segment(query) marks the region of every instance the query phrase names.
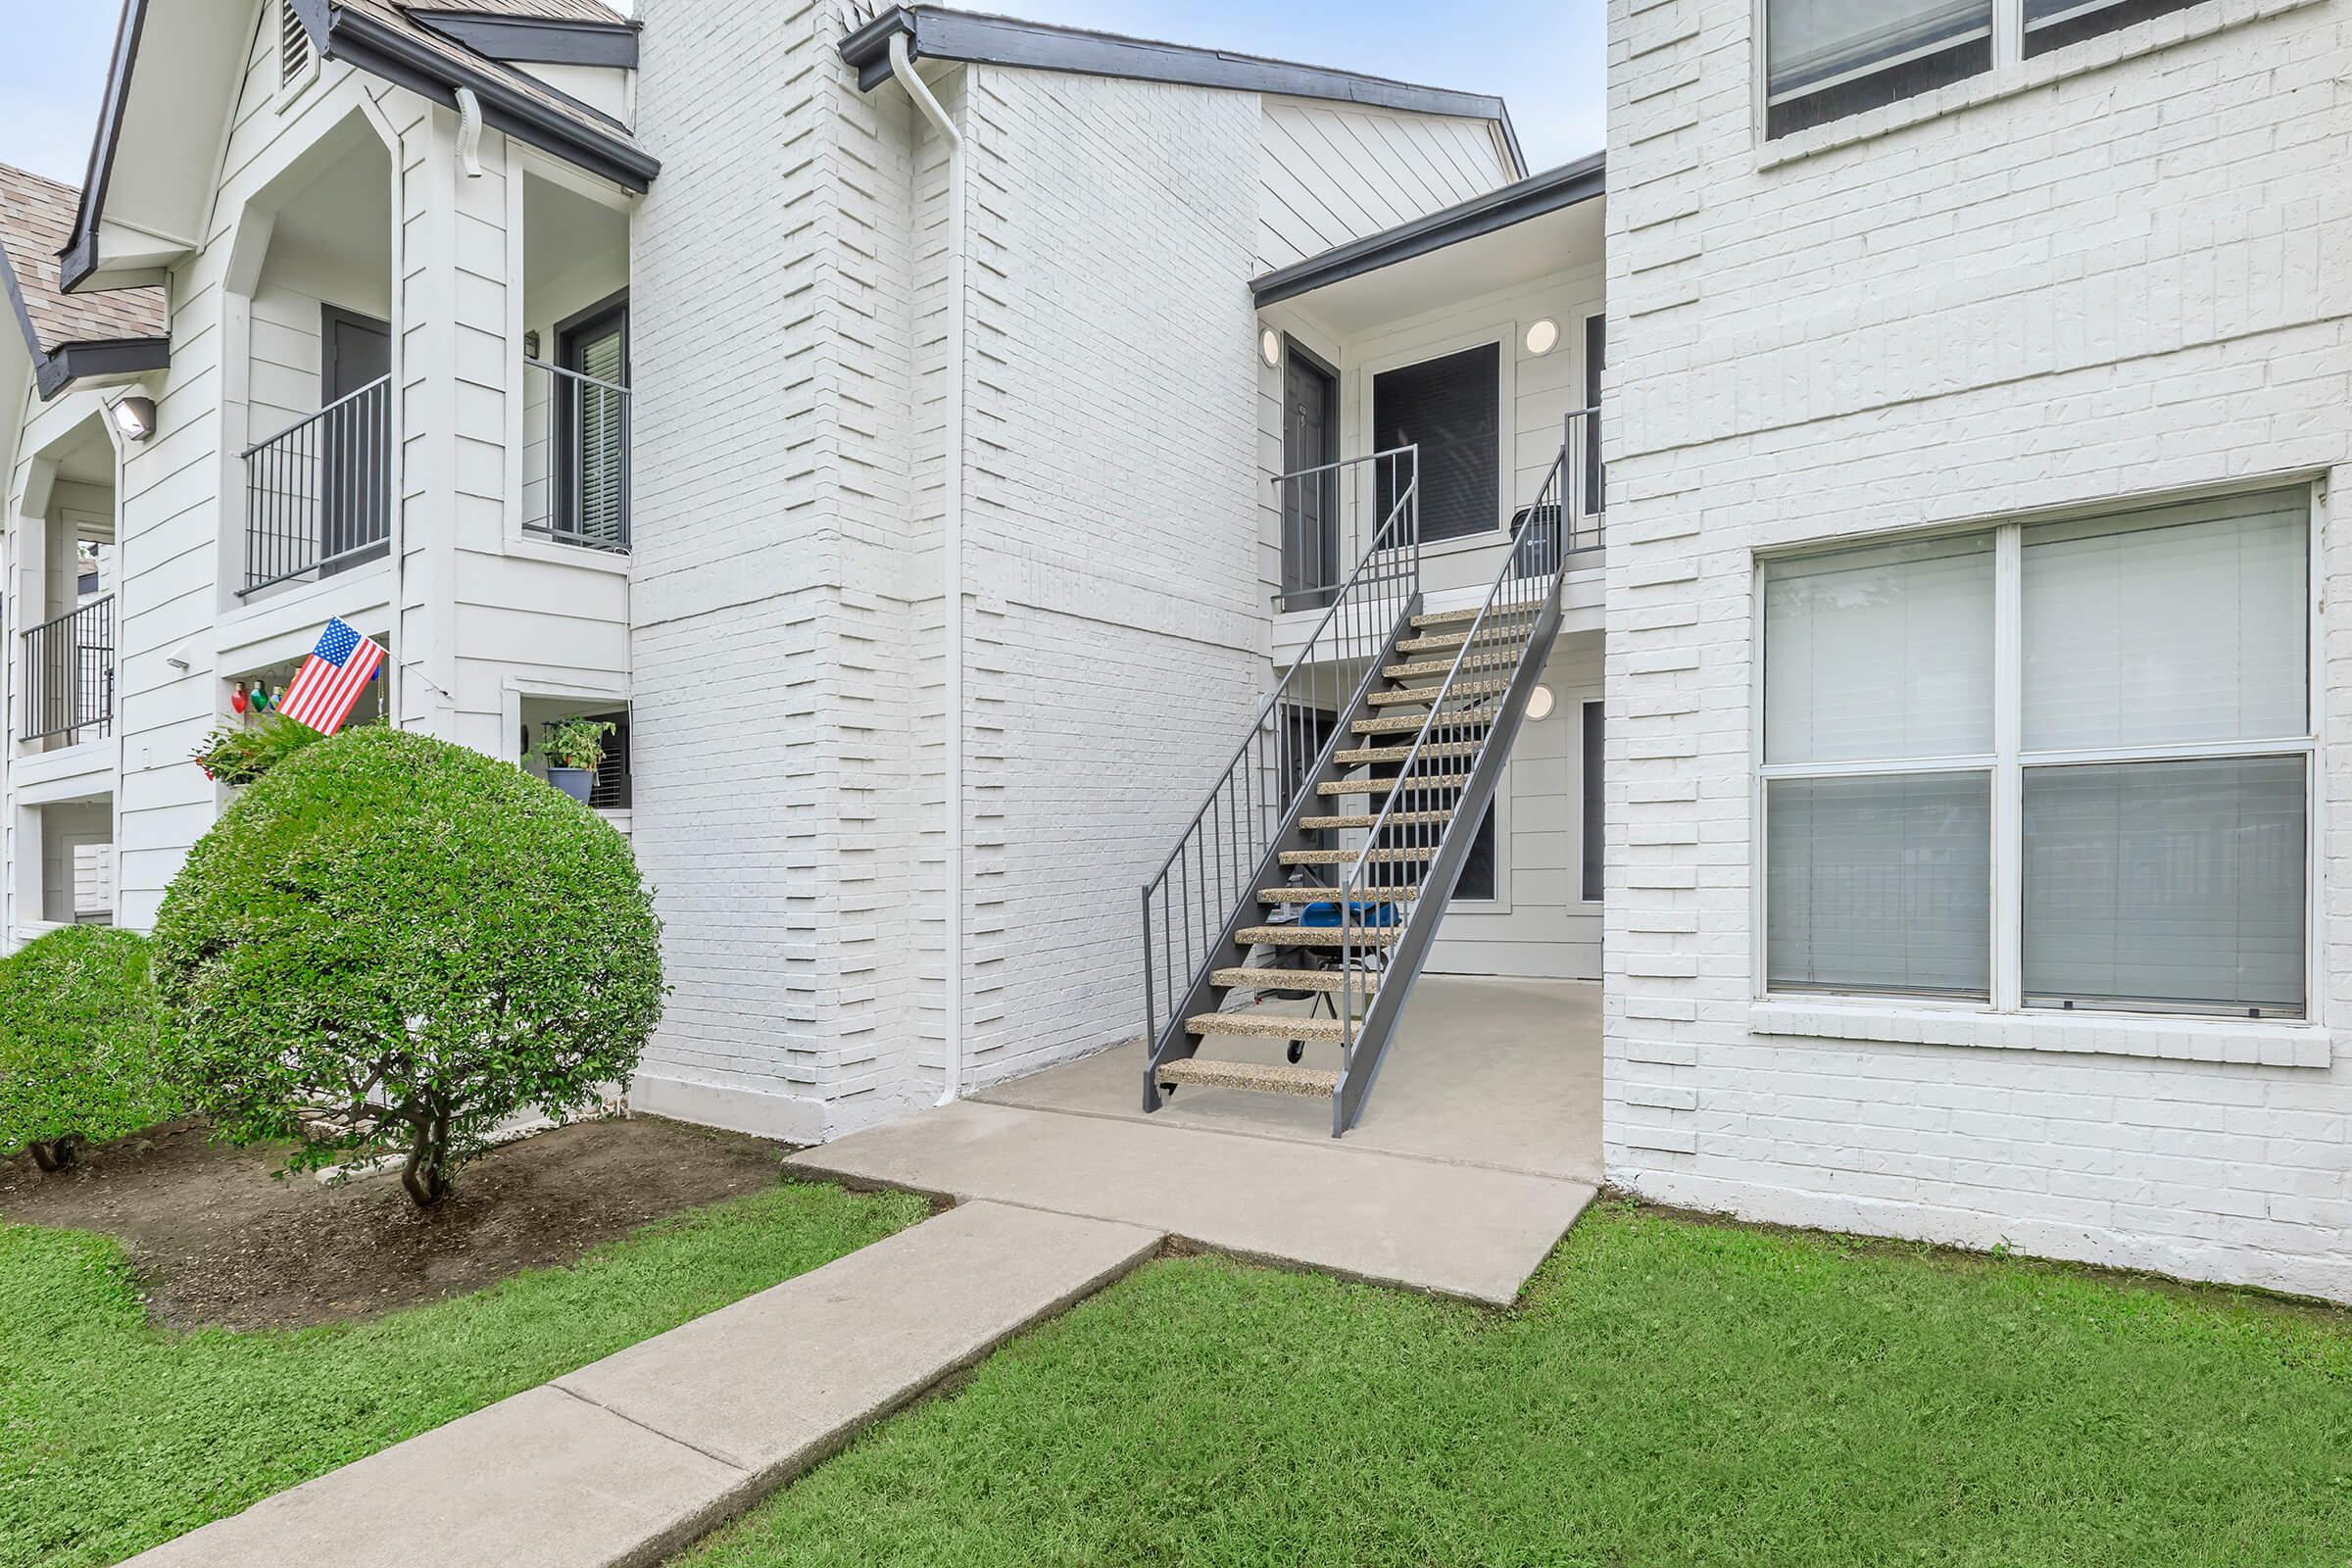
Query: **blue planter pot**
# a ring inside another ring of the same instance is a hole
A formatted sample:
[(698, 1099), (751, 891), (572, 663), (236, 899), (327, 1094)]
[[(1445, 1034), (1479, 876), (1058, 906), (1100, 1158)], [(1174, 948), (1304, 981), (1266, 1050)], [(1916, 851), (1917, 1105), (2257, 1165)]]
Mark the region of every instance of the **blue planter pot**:
[(549, 783), (571, 798), (584, 804), (590, 799), (595, 779), (594, 770), (550, 766), (548, 773)]

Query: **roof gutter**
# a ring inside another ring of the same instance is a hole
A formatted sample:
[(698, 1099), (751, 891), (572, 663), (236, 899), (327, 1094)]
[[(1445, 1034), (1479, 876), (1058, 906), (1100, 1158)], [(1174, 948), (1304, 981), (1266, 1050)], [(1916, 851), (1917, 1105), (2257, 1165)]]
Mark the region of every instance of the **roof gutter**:
[(557, 113), (489, 73), (469, 69), (367, 15), (339, 7), (332, 10), (320, 51), (323, 57), (337, 59), (453, 109), (458, 107), (458, 88), (469, 89), (478, 99), (485, 123), (632, 191), (645, 192), (660, 172), (660, 162), (618, 137), (606, 138)]
[(1605, 157), (1598, 153), (1382, 232), (1364, 237), (1259, 276), (1251, 284), (1254, 304), (1261, 308), (1485, 235), (1605, 194)]
[(0, 251), (0, 293), (4, 291), (24, 336), (31, 361), (37, 394), (44, 403), (53, 399), (77, 380), (131, 375), (168, 368), (172, 355), (169, 336), (99, 339), (62, 343), (53, 349), (44, 347), (24, 298), (21, 281), (4, 251)]
[(840, 44), (841, 57), (858, 72), (859, 89), (869, 91), (892, 75), (889, 40), (904, 36), (909, 57), (1190, 85), (1347, 103), (1407, 112), (1493, 122), (1519, 172), (1526, 165), (1501, 98), (1425, 86), (1322, 67), (925, 6), (898, 5), (883, 10)]
[(912, 69), (909, 33), (894, 31), (887, 35), (887, 69), (943, 140), (948, 152), (949, 251), (943, 489), (943, 564), (945, 689), (943, 732), (945, 751), (944, 802), (946, 975), (943, 1106), (961, 1098), (963, 1076), (965, 957), (964, 688), (963, 517), (964, 498), (965, 366), (967, 357), (965, 151), (961, 134), (934, 94)]

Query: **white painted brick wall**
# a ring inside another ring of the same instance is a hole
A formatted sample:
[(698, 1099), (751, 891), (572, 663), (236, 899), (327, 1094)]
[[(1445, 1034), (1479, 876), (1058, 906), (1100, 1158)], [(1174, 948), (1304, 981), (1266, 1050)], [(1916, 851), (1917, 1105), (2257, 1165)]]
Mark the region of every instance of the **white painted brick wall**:
[[(2342, 0), (2218, 0), (1947, 96), (1952, 112), (1882, 111), (1793, 160), (1754, 136), (1750, 0), (1611, 0), (1610, 800), (1605, 1142), (1610, 1178), (1647, 1196), (1764, 1218), (2041, 1252), (2352, 1298), (2352, 1067), (2340, 1059), (2352, 1010), (2352, 839), (2327, 834), (2322, 1028), (2288, 1031), (2071, 1018), (1984, 1019), (1927, 1007), (1853, 1011), (1755, 1002), (1750, 758), (1754, 552), (1763, 548), (2280, 474), (2336, 473), (2352, 454), (2352, 194), (2341, 166), (2352, 120), (2352, 5)], [(2352, 629), (2329, 617), (2322, 710), (2327, 813), (2352, 810)], [(2339, 483), (2327, 507), (2323, 568), (2330, 604), (2352, 583), (2352, 519)]]

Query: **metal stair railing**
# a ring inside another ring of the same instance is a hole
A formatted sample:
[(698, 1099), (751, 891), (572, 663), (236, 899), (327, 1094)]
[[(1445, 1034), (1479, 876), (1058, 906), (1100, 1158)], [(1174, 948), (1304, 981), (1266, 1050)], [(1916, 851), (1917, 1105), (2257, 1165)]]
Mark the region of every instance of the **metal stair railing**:
[(1305, 486), (1324, 498), (1347, 492), (1385, 514), (1347, 582), (1328, 591), (1323, 614), (1157, 872), (1142, 886), (1149, 1069), (1145, 1108), (1157, 1108), (1156, 1068), (1187, 1040), (1181, 1024), (1210, 992), (1210, 976), (1252, 911), (1261, 877), (1292, 831), (1331, 753), (1345, 743), (1345, 719), (1357, 708), (1420, 605), (1419, 447), (1410, 445), (1282, 475), (1274, 481), (1287, 516), (1293, 491)]
[[(1377, 967), (1384, 975), (1379, 988), (1345, 986), (1333, 998), (1342, 1025), (1342, 1064), (1334, 1113), (1334, 1136), (1347, 1132), (1360, 1112), (1474, 837), (1559, 623), (1561, 587), (1572, 563), (1602, 546), (1599, 496), (1592, 494), (1597, 409), (1568, 415), (1562, 448), (1534, 505), (1516, 518), (1510, 548), (1479, 612), (1460, 627), (1464, 637), (1418, 731), (1396, 768), (1396, 783), (1381, 801), (1335, 896), (1341, 914), (1340, 959), (1344, 974)], [(1428, 852), (1428, 858), (1396, 858), (1397, 852)], [(1450, 635), (1450, 623), (1432, 630)]]

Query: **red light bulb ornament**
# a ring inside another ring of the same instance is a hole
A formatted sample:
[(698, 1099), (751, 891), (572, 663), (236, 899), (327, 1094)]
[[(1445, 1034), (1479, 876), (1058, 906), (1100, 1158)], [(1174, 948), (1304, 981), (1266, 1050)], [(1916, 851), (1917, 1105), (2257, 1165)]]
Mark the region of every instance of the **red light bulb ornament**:
[(235, 684), (230, 702), (233, 710), (240, 715), (246, 714), (250, 706), (250, 702), (245, 685), (240, 681)]

